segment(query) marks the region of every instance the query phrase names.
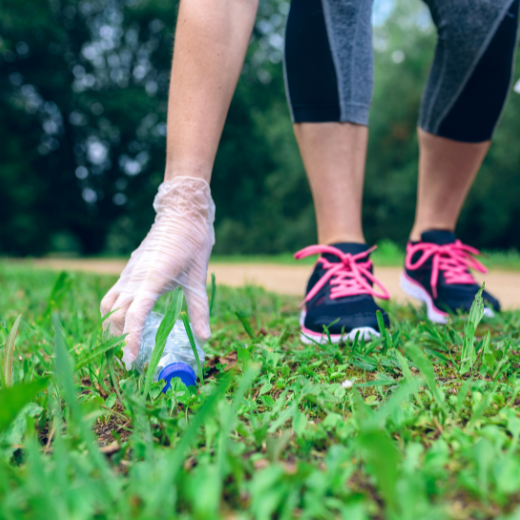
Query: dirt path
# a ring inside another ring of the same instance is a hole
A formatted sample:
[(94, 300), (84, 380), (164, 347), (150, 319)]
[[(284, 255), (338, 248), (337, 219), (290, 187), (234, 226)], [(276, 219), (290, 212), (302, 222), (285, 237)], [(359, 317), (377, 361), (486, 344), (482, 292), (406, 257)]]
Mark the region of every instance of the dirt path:
[[(223, 284), (236, 287), (247, 283), (259, 285), (270, 291), (292, 295), (302, 296), (311, 269), (310, 266), (298, 266), (267, 264), (226, 264), (216, 263), (210, 265), (209, 272), (215, 273), (217, 284)], [(40, 269), (67, 270), (119, 275), (125, 265), (125, 261), (96, 259), (37, 259), (27, 262)], [(501, 301), (504, 308), (520, 308), (520, 272), (493, 271), (486, 276), (477, 275), (478, 281), (486, 281), (486, 286)], [(376, 274), (387, 288), (392, 296), (402, 303), (411, 301), (402, 291), (399, 286), (399, 278), (400, 268), (386, 267), (376, 268)]]

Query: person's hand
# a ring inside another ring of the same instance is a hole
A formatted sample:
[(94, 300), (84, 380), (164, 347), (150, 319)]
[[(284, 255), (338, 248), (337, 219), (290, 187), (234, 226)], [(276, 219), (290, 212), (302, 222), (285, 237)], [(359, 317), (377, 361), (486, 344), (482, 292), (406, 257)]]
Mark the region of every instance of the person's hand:
[(206, 290), (207, 268), (214, 240), (213, 226), (215, 209), (208, 184), (203, 180), (190, 177), (178, 177), (160, 185), (154, 204), (156, 216), (153, 226), (139, 248), (134, 251), (120, 278), (101, 301), (101, 315), (117, 310), (108, 319), (106, 323), (113, 335), (127, 334), (123, 352), (123, 360), (128, 370), (137, 357), (140, 346), (142, 328), (148, 315), (159, 297), (179, 286), (183, 289), (194, 334), (202, 342), (210, 337), (208, 300)]

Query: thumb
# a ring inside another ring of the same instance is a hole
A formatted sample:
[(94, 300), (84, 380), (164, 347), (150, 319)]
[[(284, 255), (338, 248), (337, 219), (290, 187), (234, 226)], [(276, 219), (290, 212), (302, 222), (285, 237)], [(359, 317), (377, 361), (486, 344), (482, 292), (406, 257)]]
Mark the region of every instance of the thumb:
[(188, 313), (193, 331), (196, 337), (203, 342), (207, 341), (211, 336), (211, 332), (209, 322), (209, 307), (207, 294), (204, 287), (203, 293), (201, 290), (195, 291), (188, 288), (184, 288), (184, 291), (187, 304)]

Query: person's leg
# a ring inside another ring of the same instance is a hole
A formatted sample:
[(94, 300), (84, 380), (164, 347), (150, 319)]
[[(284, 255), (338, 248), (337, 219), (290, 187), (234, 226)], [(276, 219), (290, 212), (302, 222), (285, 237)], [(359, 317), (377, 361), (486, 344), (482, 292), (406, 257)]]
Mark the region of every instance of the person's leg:
[(453, 13), (453, 5), (443, 0), (429, 0), (429, 4), (435, 21), (439, 29), (439, 39), (436, 54), (424, 96), (418, 132), (420, 151), (418, 192), (416, 218), (411, 234), (411, 240), (418, 241), (422, 232), (431, 229), (454, 229), (464, 201), (491, 143), (491, 137), (500, 117), (511, 82), (518, 21), (518, 0), (498, 0), (494, 2), (478, 2), (457, 13)]
[(371, 0), (344, 0), (340, 2), (328, 0), (293, 0), (287, 24), (285, 58), (286, 86), (295, 132), (313, 196), (316, 214), (319, 244), (329, 244), (343, 242), (364, 242), (361, 220), (361, 209), (368, 130), (368, 114), (372, 98), (373, 70), (372, 41), (370, 20)]
[(319, 245), (306, 248), (294, 256), (300, 258), (321, 253), (309, 281), (305, 298), (306, 306), (301, 319), (303, 342), (336, 342), (348, 338), (353, 339), (358, 335), (367, 339), (379, 333), (377, 310), (381, 311), (385, 325), (389, 324), (388, 315), (374, 302), (374, 296), (388, 298), (388, 293), (374, 277), (369, 256), (371, 251), (365, 243), (361, 223), (361, 208), (368, 129), (368, 115), (372, 94), (373, 72), (371, 26), (371, 0), (293, 0), (287, 24), (285, 61), (286, 85), (295, 131), (314, 199), (318, 227)]
[(411, 241), (419, 241), (424, 230), (441, 229), (454, 230), (464, 201), (490, 145), (490, 141), (485, 141), (481, 143), (468, 143), (449, 139), (426, 132), (419, 127), (418, 133), (420, 152), (416, 217), (410, 237)]
[[(437, 49), (423, 100), (419, 128), (420, 155), (418, 197), (416, 219), (408, 246), (404, 272), (401, 279), (401, 286), (407, 293), (426, 303), (429, 319), (442, 323), (447, 321), (448, 315), (445, 311), (469, 311), (479, 287), (469, 270), (471, 268), (485, 272), (485, 268), (472, 257), (479, 252), (457, 241), (454, 231), (459, 214), (467, 194), (489, 147), (494, 130), (498, 122), (510, 87), (517, 36), (519, 0), (478, 0), (454, 9), (453, 2), (446, 0), (427, 0), (439, 32)], [(499, 302), (485, 290), (483, 294), (488, 316), (500, 308)]]
[(320, 244), (330, 244), (342, 242), (365, 243), (361, 220), (361, 210), (368, 131), (366, 126), (347, 123), (321, 123), (317, 124), (295, 123), (294, 128), (312, 192), (317, 220), (318, 240)]

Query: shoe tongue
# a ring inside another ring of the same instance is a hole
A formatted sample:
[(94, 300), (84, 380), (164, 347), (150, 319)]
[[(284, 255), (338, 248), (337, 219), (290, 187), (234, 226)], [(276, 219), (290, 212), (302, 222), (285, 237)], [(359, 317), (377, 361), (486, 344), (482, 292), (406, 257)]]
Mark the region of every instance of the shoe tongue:
[[(340, 243), (330, 244), (330, 246), (340, 250), (344, 253), (349, 253), (353, 255), (364, 252), (369, 249), (368, 245), (362, 243), (348, 242)], [(330, 262), (335, 263), (340, 261), (338, 257), (332, 254), (325, 253), (321, 255)]]
[(421, 241), (424, 242), (433, 243), (439, 245), (444, 245), (456, 242), (456, 235), (452, 231), (446, 230), (429, 230), (421, 234)]

